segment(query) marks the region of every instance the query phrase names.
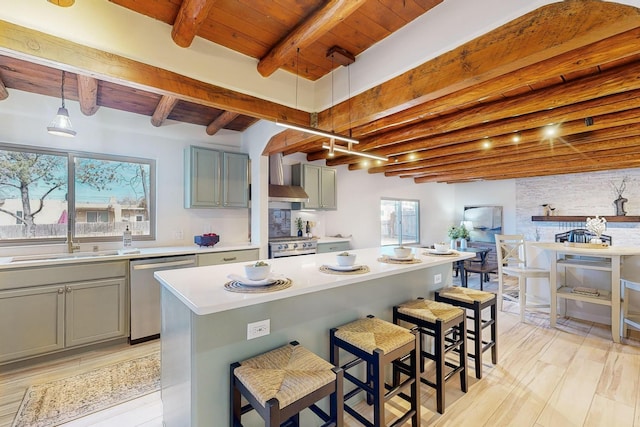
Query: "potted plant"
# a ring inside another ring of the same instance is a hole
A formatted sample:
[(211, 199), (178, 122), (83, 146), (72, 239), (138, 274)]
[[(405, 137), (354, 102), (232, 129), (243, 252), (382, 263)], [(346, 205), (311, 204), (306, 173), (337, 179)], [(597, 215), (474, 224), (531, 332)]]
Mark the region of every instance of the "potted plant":
[(295, 221), (297, 230), (297, 236), (300, 237), (303, 235), (302, 228), (303, 230), (303, 222), (301, 218), (299, 217), (297, 217)]
[(450, 226), (447, 232), (448, 236), (450, 239), (450, 248), (452, 249), (456, 249), (456, 242), (459, 237), (459, 231), (458, 227), (454, 226)]
[(469, 232), (466, 228), (464, 224), (463, 224), (458, 228), (458, 232), (460, 241), (460, 248), (462, 249), (466, 249), (467, 247), (467, 240), (469, 237)]

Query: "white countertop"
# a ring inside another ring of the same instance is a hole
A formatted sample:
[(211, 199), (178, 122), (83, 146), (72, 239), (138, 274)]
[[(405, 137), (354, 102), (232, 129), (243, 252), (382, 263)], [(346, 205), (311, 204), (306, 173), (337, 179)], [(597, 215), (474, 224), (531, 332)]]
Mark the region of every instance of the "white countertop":
[(533, 246), (540, 248), (540, 249), (575, 255), (596, 256), (602, 256), (606, 257), (611, 256), (625, 256), (640, 255), (640, 247), (634, 246), (612, 246), (597, 248), (575, 246), (571, 246), (564, 243), (546, 242), (536, 242), (530, 244)]
[(59, 264), (68, 264), (88, 262), (120, 260), (125, 259), (134, 259), (154, 257), (199, 254), (217, 252), (221, 252), (250, 249), (258, 249), (261, 247), (248, 243), (219, 243), (212, 247), (201, 247), (196, 245), (186, 246), (160, 247), (138, 248), (129, 248), (126, 250), (112, 250), (100, 251), (96, 253), (86, 252), (78, 252), (71, 254), (63, 253), (23, 255), (12, 257), (0, 257), (0, 270), (12, 268), (21, 268)]
[(292, 280), (292, 286), (284, 290), (262, 293), (237, 293), (224, 290), (224, 284), (229, 281), (228, 275), (232, 274), (244, 276), (243, 266), (248, 263), (240, 263), (160, 271), (153, 275), (173, 294), (197, 315), (204, 315), (325, 290), (402, 273), (450, 263), (455, 261), (474, 257), (476, 253), (457, 253), (451, 256), (425, 255), (427, 248), (413, 248), (413, 255), (423, 262), (412, 264), (394, 264), (378, 262), (378, 258), (384, 254), (394, 254), (391, 247), (352, 250), (348, 251), (357, 255), (356, 264), (363, 264), (369, 266), (370, 272), (363, 274), (340, 275), (323, 273), (318, 270), (324, 264), (335, 265), (335, 253), (287, 257), (267, 260), (272, 266), (272, 273), (281, 275)]

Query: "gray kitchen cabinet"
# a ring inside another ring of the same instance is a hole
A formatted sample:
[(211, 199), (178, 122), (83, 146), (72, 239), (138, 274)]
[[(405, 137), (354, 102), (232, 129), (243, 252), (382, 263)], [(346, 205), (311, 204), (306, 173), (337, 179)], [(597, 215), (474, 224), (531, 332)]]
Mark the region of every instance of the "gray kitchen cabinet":
[(116, 278), (71, 284), (65, 287), (65, 346), (69, 347), (101, 341), (114, 338), (127, 336), (126, 319), (126, 280), (122, 278)]
[(292, 203), (292, 209), (299, 209), (337, 210), (337, 195), (336, 170), (332, 168), (307, 164), (296, 164), (292, 166), (292, 184), (302, 186), (309, 197), (309, 201), (301, 203)]
[(222, 168), (223, 174), (222, 182), (223, 186), (222, 199), (223, 207), (236, 208), (247, 208), (249, 205), (249, 160), (248, 155), (240, 153), (234, 153), (222, 152)]
[(346, 241), (342, 242), (318, 243), (317, 246), (317, 253), (321, 253), (336, 252), (346, 251), (350, 249), (350, 242)]
[(4, 291), (0, 292), (0, 340), (2, 344), (0, 348), (0, 362), (19, 359), (64, 349), (64, 306), (65, 294), (63, 286), (44, 286), (33, 288)]
[(0, 341), (0, 363), (18, 360), (111, 339), (122, 338), (128, 336), (128, 313), (126, 273), (127, 261), (108, 262), (3, 270), (0, 274)]
[(185, 151), (185, 208), (247, 208), (249, 204), (249, 162), (248, 155), (243, 153), (229, 153), (190, 145)]
[[(229, 263), (244, 262), (255, 261), (259, 259), (259, 249), (247, 249), (245, 250), (214, 252), (197, 254), (197, 262), (198, 266), (217, 265)], [(241, 274), (242, 272), (237, 273)]]

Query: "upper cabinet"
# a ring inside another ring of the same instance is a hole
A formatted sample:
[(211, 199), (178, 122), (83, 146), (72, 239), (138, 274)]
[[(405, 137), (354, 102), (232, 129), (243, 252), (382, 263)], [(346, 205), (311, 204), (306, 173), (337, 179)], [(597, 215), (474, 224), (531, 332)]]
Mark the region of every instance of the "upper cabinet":
[(249, 159), (247, 154), (223, 152), (206, 148), (191, 146), (185, 150), (185, 208), (247, 208), (249, 204)]
[(337, 210), (337, 202), (336, 170), (332, 168), (307, 164), (296, 164), (292, 166), (292, 184), (302, 186), (309, 197), (309, 201), (304, 203), (292, 203), (292, 209), (299, 209)]

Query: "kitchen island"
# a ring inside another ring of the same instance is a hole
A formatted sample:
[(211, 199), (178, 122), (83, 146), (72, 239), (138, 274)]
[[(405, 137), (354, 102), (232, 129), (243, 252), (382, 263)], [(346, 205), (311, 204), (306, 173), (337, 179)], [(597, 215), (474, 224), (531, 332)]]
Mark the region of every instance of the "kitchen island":
[[(321, 266), (335, 263), (335, 254), (331, 253), (268, 260), (274, 272), (291, 280), (291, 287), (280, 291), (260, 293), (238, 293), (226, 291), (224, 287), (230, 274), (243, 275), (243, 263), (156, 272), (155, 276), (162, 285), (162, 325), (161, 340), (163, 421), (166, 427), (228, 425), (229, 409), (229, 364), (296, 340), (328, 361), (329, 329), (370, 314), (390, 320), (393, 305), (419, 296), (432, 297), (433, 291), (452, 283), (452, 262), (472, 257), (473, 253), (463, 253), (446, 256), (423, 255), (427, 249), (413, 248), (418, 263), (386, 263), (378, 261), (382, 255), (393, 253), (391, 248), (371, 248), (349, 251), (357, 255), (356, 264), (368, 265), (369, 271), (363, 274), (328, 274), (320, 271)], [(247, 324), (269, 319), (270, 334), (247, 341)], [(261, 425), (259, 418), (252, 413), (242, 418), (245, 426)], [(303, 425), (316, 425), (311, 416)]]

